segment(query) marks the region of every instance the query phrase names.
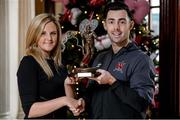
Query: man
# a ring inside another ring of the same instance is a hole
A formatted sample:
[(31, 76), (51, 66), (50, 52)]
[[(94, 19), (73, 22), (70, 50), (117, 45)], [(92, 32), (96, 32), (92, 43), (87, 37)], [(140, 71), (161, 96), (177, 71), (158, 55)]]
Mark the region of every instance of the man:
[(106, 118), (104, 119), (113, 118), (145, 118), (146, 112), (148, 106), (152, 101), (153, 97), (154, 85), (153, 81), (155, 74), (154, 67), (153, 63), (149, 57), (145, 54), (130, 40), (129, 36), (134, 24), (132, 16), (128, 7), (124, 3), (120, 2), (113, 2), (108, 4), (105, 8), (104, 15), (105, 19), (104, 23), (104, 27), (107, 32), (110, 39), (111, 39), (112, 47), (108, 50), (101, 53), (94, 59), (93, 67), (97, 67), (100, 68), (96, 71), (101, 74), (98, 77), (92, 78), (89, 82), (87, 90), (87, 94), (84, 98), (86, 104), (86, 108), (89, 114), (89, 117), (95, 119), (102, 118), (100, 119)]

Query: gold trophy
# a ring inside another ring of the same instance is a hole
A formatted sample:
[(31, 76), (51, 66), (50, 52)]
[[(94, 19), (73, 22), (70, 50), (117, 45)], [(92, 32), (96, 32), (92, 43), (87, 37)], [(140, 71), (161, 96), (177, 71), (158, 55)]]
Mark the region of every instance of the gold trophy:
[(76, 77), (81, 78), (87, 78), (96, 77), (97, 74), (96, 71), (98, 68), (99, 67), (89, 67), (89, 64), (93, 58), (94, 54), (95, 51), (93, 50), (95, 49), (94, 46), (94, 40), (97, 39), (97, 36), (95, 32), (94, 31), (98, 25), (98, 21), (95, 19), (90, 20), (86, 19), (85, 19), (80, 23), (79, 28), (81, 34), (82, 40), (82, 51), (83, 57), (79, 68), (75, 68), (74, 71), (74, 72), (76, 76)]

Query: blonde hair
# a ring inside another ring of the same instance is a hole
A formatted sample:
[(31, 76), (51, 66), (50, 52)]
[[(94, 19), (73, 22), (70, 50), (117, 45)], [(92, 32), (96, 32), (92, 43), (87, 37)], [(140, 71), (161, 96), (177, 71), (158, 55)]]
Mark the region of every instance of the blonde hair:
[(47, 23), (52, 22), (55, 24), (58, 32), (57, 43), (53, 50), (51, 51), (50, 56), (53, 60), (54, 60), (56, 69), (57, 71), (57, 67), (61, 65), (61, 46), (60, 48), (61, 40), (61, 30), (59, 22), (56, 19), (54, 15), (46, 13), (44, 13), (35, 17), (31, 22), (28, 28), (28, 30), (26, 36), (26, 55), (30, 55), (34, 57), (35, 59), (40, 65), (46, 74), (47, 74), (48, 78), (49, 79), (54, 76), (52, 71), (47, 62), (45, 56), (43, 56), (43, 54), (38, 46), (38, 42), (40, 38), (44, 28)]

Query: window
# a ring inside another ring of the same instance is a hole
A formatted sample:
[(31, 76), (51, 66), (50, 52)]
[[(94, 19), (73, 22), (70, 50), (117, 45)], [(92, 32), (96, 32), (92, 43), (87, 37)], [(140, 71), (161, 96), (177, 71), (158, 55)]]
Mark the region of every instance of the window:
[(160, 0), (146, 0), (149, 2), (150, 6), (150, 11), (148, 15), (147, 15), (145, 19), (148, 21), (148, 27), (151, 28), (149, 29), (153, 31), (152, 34), (153, 35), (159, 35), (159, 22), (160, 8)]

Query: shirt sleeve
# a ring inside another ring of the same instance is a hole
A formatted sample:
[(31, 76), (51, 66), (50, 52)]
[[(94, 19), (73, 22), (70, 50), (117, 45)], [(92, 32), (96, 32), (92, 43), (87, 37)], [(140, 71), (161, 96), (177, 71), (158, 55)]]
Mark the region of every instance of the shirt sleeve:
[(22, 107), (26, 116), (28, 116), (30, 108), (31, 108), (32, 104), (36, 101), (37, 101), (37, 92), (38, 86), (37, 88), (38, 78), (38, 69), (37, 67), (38, 65), (34, 58), (31, 56), (26, 56), (21, 60), (17, 74), (18, 86), (20, 98), (21, 99)]
[(132, 75), (130, 79), (130, 87), (136, 90), (140, 96), (147, 100), (150, 104), (152, 102), (154, 90), (154, 82), (155, 72), (154, 65), (152, 61), (149, 57), (149, 56), (144, 55), (146, 56), (142, 57), (139, 57), (139, 58), (136, 63), (135, 65), (134, 63), (134, 68), (133, 68), (134, 70)]
[(120, 100), (129, 105), (138, 111), (141, 112), (146, 110), (148, 105), (151, 103), (153, 97), (154, 87), (153, 78), (154, 80), (154, 70), (153, 63), (152, 65), (151, 60), (145, 57), (141, 58), (143, 59), (138, 59), (136, 63), (132, 65), (135, 67), (131, 69), (133, 69), (134, 70), (130, 78), (130, 82), (129, 83), (125, 82), (120, 81), (122, 80), (117, 80), (116, 82), (112, 84), (111, 89), (116, 95)]

